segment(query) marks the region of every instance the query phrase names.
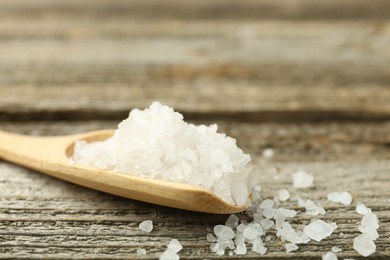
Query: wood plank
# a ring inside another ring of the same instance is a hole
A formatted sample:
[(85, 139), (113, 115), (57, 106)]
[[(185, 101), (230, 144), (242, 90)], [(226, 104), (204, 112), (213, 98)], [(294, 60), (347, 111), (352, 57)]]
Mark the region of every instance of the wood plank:
[[(176, 238), (183, 243), (184, 249), (180, 254), (183, 258), (198, 259), (224, 259), (213, 254), (209, 250), (210, 243), (206, 242), (206, 234), (212, 231), (213, 226), (224, 222), (227, 216), (196, 213), (162, 207), (124, 199), (83, 188), (0, 161), (0, 189), (2, 193), (0, 200), (0, 257), (9, 257), (40, 258), (44, 257), (71, 258), (92, 258), (96, 259), (113, 258), (136, 258), (136, 249), (141, 247), (147, 249), (148, 254), (144, 259), (155, 259), (163, 250), (171, 238)], [(322, 219), (337, 222), (339, 227), (331, 237), (321, 242), (301, 246), (298, 252), (287, 256), (297, 259), (319, 258), (334, 245), (342, 246), (343, 251), (337, 255), (342, 258), (359, 256), (352, 248), (352, 239), (359, 234), (357, 227), (361, 217), (354, 210), (354, 206), (338, 206), (326, 200), (326, 193), (336, 190), (349, 190), (355, 194), (355, 201), (362, 201), (376, 212), (381, 222), (379, 230), (380, 238), (376, 241), (377, 251), (374, 257), (390, 257), (390, 239), (387, 235), (390, 230), (389, 199), (390, 194), (388, 189), (390, 168), (389, 159), (389, 123), (360, 123), (304, 124), (237, 124), (222, 121), (219, 128), (238, 138), (241, 147), (252, 154), (265, 197), (272, 197), (279, 188), (287, 188), (294, 194), (320, 201), (328, 212)], [(0, 128), (16, 132), (35, 134), (65, 134), (115, 126), (114, 121), (96, 121), (91, 123), (81, 122), (41, 122), (23, 123), (1, 122)], [(303, 169), (315, 175), (315, 188), (299, 192), (293, 189), (291, 183), (291, 173), (298, 169)], [(251, 253), (244, 259), (279, 259), (287, 257), (283, 244), (279, 240), (266, 243), (270, 253), (264, 256)], [(138, 223), (146, 219), (153, 219), (156, 228), (149, 234), (138, 231)], [(300, 212), (295, 224), (311, 222), (309, 218), (292, 202), (287, 202), (284, 206), (296, 209)], [(261, 157), (261, 151), (266, 147), (275, 147), (275, 157), (270, 161)]]
[(384, 0), (372, 0), (368, 2), (363, 0), (347, 0), (341, 1), (333, 0), (313, 2), (309, 0), (295, 0), (281, 1), (263, 0), (259, 1), (253, 0), (242, 0), (238, 2), (231, 0), (199, 0), (195, 2), (189, 1), (172, 0), (164, 1), (134, 1), (119, 0), (114, 2), (107, 0), (84, 1), (70, 0), (64, 1), (36, 0), (33, 2), (26, 0), (2, 0), (2, 7), (0, 10), (0, 17), (20, 17), (34, 19), (45, 19), (49, 16), (80, 18), (88, 18), (110, 19), (113, 17), (127, 18), (147, 20), (152, 19), (168, 19), (172, 18), (189, 20), (198, 19), (287, 19), (354, 19), (358, 18), (381, 19), (390, 17), (390, 5), (388, 1)]
[[(68, 21), (54, 25), (44, 25), (41, 33), (36, 33), (43, 23), (33, 22), (27, 26), (26, 22), (5, 23), (0, 28), (0, 34), (7, 38), (0, 51), (0, 117), (4, 119), (21, 118), (49, 119), (57, 117), (69, 119), (102, 118), (121, 118), (131, 107), (144, 107), (154, 100), (160, 100), (173, 106), (194, 118), (207, 115), (211, 118), (221, 117), (253, 121), (286, 120), (361, 119), (383, 120), (390, 118), (390, 89), (388, 85), (390, 78), (390, 53), (387, 47), (390, 43), (390, 23), (365, 21), (343, 22), (302, 22), (292, 23), (267, 21), (258, 23), (248, 22), (232, 23), (178, 22), (170, 21), (160, 22), (158, 31), (153, 23), (137, 23), (129, 28), (117, 21), (106, 27), (90, 23), (84, 24), (78, 37), (72, 30), (75, 24)], [(164, 35), (171, 30), (170, 38)], [(28, 31), (31, 36), (23, 36)]]

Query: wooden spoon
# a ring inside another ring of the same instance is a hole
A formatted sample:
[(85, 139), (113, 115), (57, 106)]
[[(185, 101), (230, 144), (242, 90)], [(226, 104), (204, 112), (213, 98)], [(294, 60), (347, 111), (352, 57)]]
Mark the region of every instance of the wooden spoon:
[(80, 134), (65, 136), (60, 136), (38, 137), (21, 135), (0, 131), (0, 158), (44, 173), (83, 186), (123, 197), (166, 206), (189, 210), (202, 212), (223, 214), (239, 212), (247, 209), (243, 206), (239, 206), (228, 204), (211, 192), (207, 190), (197, 186), (161, 180), (144, 178), (123, 173), (102, 170), (100, 169), (70, 163), (69, 158), (72, 156), (74, 144), (76, 140), (85, 140), (89, 142), (105, 140), (113, 135), (114, 130), (103, 130)]

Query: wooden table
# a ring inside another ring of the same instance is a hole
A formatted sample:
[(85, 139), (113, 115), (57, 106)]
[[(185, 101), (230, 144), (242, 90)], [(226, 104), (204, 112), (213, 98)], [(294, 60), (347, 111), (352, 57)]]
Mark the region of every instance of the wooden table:
[[(156, 1), (2, 0), (0, 4), (0, 129), (34, 135), (59, 135), (113, 127), (134, 107), (146, 107), (155, 99), (174, 107), (195, 123), (218, 123), (221, 130), (236, 138), (243, 149), (252, 155), (256, 171), (262, 183), (264, 197), (273, 197), (278, 189), (287, 188), (294, 194), (321, 202), (328, 212), (322, 219), (337, 222), (339, 227), (329, 239), (300, 246), (296, 253), (286, 255), (283, 243), (278, 240), (265, 244), (269, 248), (266, 256), (250, 253), (242, 259), (272, 258), (277, 259), (318, 259), (334, 245), (342, 247), (340, 258), (360, 258), (352, 248), (352, 239), (359, 234), (358, 225), (362, 217), (355, 212), (356, 201), (363, 202), (377, 214), (380, 221), (380, 238), (376, 241), (377, 251), (372, 258), (390, 258), (390, 2), (385, 0), (311, 1), (307, 0), (273, 1), (240, 0)], [(121, 198), (80, 187), (1, 161), (0, 166), (0, 258), (54, 258), (129, 259), (136, 258), (136, 248), (145, 248), (149, 253), (141, 259), (156, 259), (172, 238), (176, 238), (185, 246), (179, 255), (184, 259), (225, 259), (211, 253), (206, 237), (214, 225), (223, 223), (228, 216), (197, 213), (157, 206)], [(291, 174), (300, 168), (315, 175), (315, 188), (297, 192), (291, 185)], [(326, 200), (328, 192), (349, 190), (356, 196), (352, 206), (339, 206)], [(138, 223), (151, 218), (155, 224), (154, 231), (148, 234), (138, 230)], [(311, 221), (292, 201), (285, 204), (302, 212), (293, 222), (306, 224)], [(269, 160), (262, 158), (262, 151), (269, 146), (275, 150), (274, 158)]]

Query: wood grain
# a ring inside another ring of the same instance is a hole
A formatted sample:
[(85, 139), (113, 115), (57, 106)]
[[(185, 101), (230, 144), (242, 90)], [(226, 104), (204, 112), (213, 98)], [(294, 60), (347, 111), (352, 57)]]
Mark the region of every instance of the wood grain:
[[(179, 254), (185, 259), (218, 259), (209, 249), (210, 244), (206, 240), (206, 234), (212, 231), (213, 226), (224, 222), (227, 216), (211, 215), (171, 209), (120, 198), (90, 190), (48, 177), (1, 161), (0, 166), (0, 188), (1, 192), (0, 207), (0, 257), (9, 256), (31, 258), (53, 257), (62, 258), (90, 258), (99, 259), (110, 258), (127, 259), (136, 257), (136, 248), (146, 248), (149, 254), (143, 259), (155, 259), (163, 250), (171, 238), (176, 238), (184, 244), (184, 250)], [(310, 257), (317, 259), (334, 245), (342, 246), (343, 250), (338, 256), (343, 257), (358, 257), (352, 246), (352, 239), (359, 234), (357, 227), (361, 217), (354, 210), (354, 206), (338, 206), (326, 200), (327, 193), (337, 190), (349, 190), (355, 194), (355, 201), (362, 201), (376, 212), (381, 222), (375, 257), (385, 257), (390, 255), (389, 194), (390, 175), (388, 123), (373, 123), (291, 124), (239, 124), (220, 122), (220, 128), (237, 138), (242, 148), (252, 154), (258, 171), (258, 177), (262, 184), (265, 197), (272, 197), (279, 188), (287, 188), (294, 194), (320, 201), (325, 207), (328, 213), (322, 219), (336, 221), (339, 226), (334, 235), (320, 243), (313, 243), (302, 245), (297, 253), (288, 256), (303, 259)], [(62, 122), (20, 123), (2, 122), (0, 127), (11, 131), (35, 134), (67, 134), (114, 126), (115, 122), (97, 121), (91, 123), (79, 122), (68, 123)], [(295, 191), (290, 183), (292, 171), (303, 169), (315, 175), (315, 188), (302, 192)], [(286, 254), (282, 243), (275, 241), (266, 244), (270, 253), (262, 257), (255, 254), (248, 254), (245, 259), (273, 258), (278, 259), (285, 258)], [(141, 232), (137, 226), (144, 219), (152, 219), (156, 225), (151, 234)], [(311, 221), (294, 203), (289, 202), (284, 206), (296, 209), (301, 213), (294, 223), (298, 225)], [(274, 146), (276, 154), (274, 159), (270, 161), (261, 157), (262, 148)], [(313, 150), (313, 143), (318, 146)]]
[(40, 119), (50, 119), (123, 118), (130, 108), (147, 106), (155, 99), (173, 106), (191, 118), (221, 118), (245, 121), (301, 121), (342, 119), (353, 120), (387, 120), (390, 116), (390, 89), (388, 85), (390, 78), (390, 53), (387, 47), (390, 43), (390, 24), (386, 22), (363, 21), (319, 22), (299, 22), (293, 23), (276, 21), (248, 22), (161, 21), (157, 29), (153, 22), (133, 22), (129, 24), (115, 20), (102, 24), (89, 21), (80, 24), (71, 20), (60, 20), (54, 24), (43, 21), (18, 21), (1, 24), (0, 29), (0, 38), (4, 38), (0, 50), (0, 118), (9, 120)]

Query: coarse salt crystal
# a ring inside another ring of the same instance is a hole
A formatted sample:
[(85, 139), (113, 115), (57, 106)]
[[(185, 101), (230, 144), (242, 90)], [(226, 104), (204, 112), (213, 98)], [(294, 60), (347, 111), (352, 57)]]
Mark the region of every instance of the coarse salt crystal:
[(342, 251), (342, 248), (335, 246), (334, 245), (331, 249), (332, 252), (334, 253), (338, 253)]
[(217, 240), (213, 235), (209, 233), (210, 234), (207, 234), (206, 240), (209, 242), (216, 242)]
[(277, 211), (287, 218), (292, 218), (296, 216), (297, 214), (298, 213), (294, 210), (287, 209), (283, 208), (278, 208)]
[(327, 199), (330, 201), (337, 203), (340, 203), (344, 205), (350, 205), (352, 201), (352, 195), (348, 192), (332, 192), (327, 195)]
[(153, 229), (153, 222), (150, 220), (144, 220), (146, 221), (142, 221), (139, 225), (139, 229), (145, 232), (149, 232), (148, 233), (152, 231)]
[(328, 252), (322, 256), (322, 260), (338, 260), (337, 256), (332, 252)]
[(237, 255), (245, 255), (247, 253), (247, 249), (245, 243), (246, 242), (242, 242), (238, 244), (235, 251)]
[(368, 214), (372, 212), (371, 209), (367, 208), (363, 203), (359, 202), (358, 201), (356, 208), (357, 213), (363, 215), (364, 215)]
[(259, 207), (260, 209), (264, 209), (271, 208), (274, 206), (274, 201), (269, 199), (266, 199), (262, 201)]
[(172, 239), (169, 243), (168, 245), (168, 249), (176, 253), (182, 250), (183, 248), (180, 242), (176, 239)]
[(272, 158), (274, 155), (274, 150), (271, 148), (266, 148), (268, 149), (264, 149), (262, 152), (262, 156), (265, 158)]
[(362, 234), (353, 239), (353, 248), (361, 255), (366, 257), (370, 255), (376, 251), (376, 246), (374, 242), (369, 238), (368, 238)]
[(290, 243), (286, 243), (285, 245), (286, 251), (287, 253), (291, 253), (290, 252), (298, 250), (299, 248), (296, 244)]
[(304, 233), (310, 238), (318, 242), (331, 235), (337, 227), (337, 224), (333, 222), (329, 223), (326, 222), (318, 219), (319, 220), (315, 220), (308, 225), (304, 227)]
[(267, 248), (264, 245), (262, 240), (260, 239), (262, 238), (257, 238), (252, 241), (252, 251), (256, 253), (258, 253), (262, 255), (263, 255), (267, 252)]
[(293, 174), (293, 183), (294, 187), (301, 189), (306, 188), (312, 187), (313, 186), (314, 178), (312, 175), (307, 173), (303, 171), (299, 171)]
[(225, 224), (227, 226), (231, 228), (233, 228), (237, 227), (239, 223), (239, 219), (236, 215), (232, 214), (233, 215), (230, 215)]
[(246, 239), (251, 240), (255, 239), (258, 236), (263, 234), (262, 229), (260, 225), (261, 224), (255, 223), (250, 223), (245, 229), (243, 233), (243, 235)]
[(285, 201), (289, 199), (290, 198), (290, 194), (288, 190), (284, 189), (282, 189), (278, 191), (278, 197), (280, 201)]
[(146, 255), (146, 253), (147, 253), (145, 249), (137, 249), (137, 251), (136, 251), (138, 255)]
[(233, 239), (235, 235), (233, 230), (232, 229), (232, 228), (222, 225), (216, 225), (214, 228), (214, 232), (217, 236), (219, 238), (223, 240), (228, 240)]
[(266, 230), (274, 226), (274, 222), (271, 220), (267, 219), (263, 219), (260, 221), (260, 225)]
[(373, 240), (376, 240), (379, 236), (377, 230), (379, 227), (379, 221), (375, 213), (369, 213), (365, 215), (364, 215), (361, 222), (359, 229), (365, 236)]

